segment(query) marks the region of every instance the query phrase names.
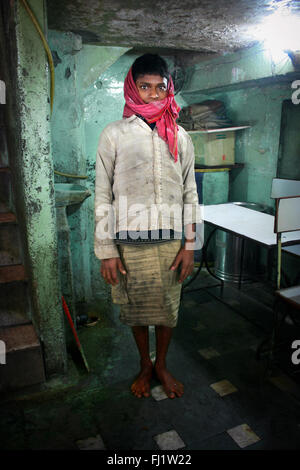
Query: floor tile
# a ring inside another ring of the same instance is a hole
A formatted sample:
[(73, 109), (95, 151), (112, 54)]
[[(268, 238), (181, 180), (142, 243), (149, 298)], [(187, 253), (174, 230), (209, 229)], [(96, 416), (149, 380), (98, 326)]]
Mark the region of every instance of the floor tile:
[[(3, 424), (0, 428), (1, 447), (10, 450), (18, 449), (49, 450), (103, 449), (103, 441), (106, 448), (123, 451), (138, 450), (196, 450), (240, 450), (244, 447), (250, 450), (295, 450), (299, 447), (300, 433), (299, 379), (291, 381), (291, 376), (278, 363), (270, 378), (266, 373), (266, 361), (256, 359), (256, 346), (264, 340), (271, 328), (273, 319), (270, 309), (259, 303), (265, 296), (262, 288), (256, 300), (257, 287), (253, 286), (253, 300), (241, 290), (225, 286), (223, 296), (217, 288), (196, 291), (184, 296), (177, 326), (174, 331), (168, 352), (167, 363), (171, 373), (185, 385), (184, 397), (168, 400), (159, 382), (153, 378), (150, 398), (138, 399), (129, 391), (139, 369), (139, 358), (130, 328), (119, 323), (119, 311), (113, 309), (113, 314), (101, 314), (102, 321), (93, 328), (79, 330), (80, 338), (92, 372), (87, 376), (80, 355), (74, 364), (76, 376), (72, 374), (72, 383), (76, 386), (60, 393), (60, 381), (48, 386), (49, 402), (44, 393), (24, 399), (23, 393), (16, 402), (1, 403), (0, 413)], [(155, 359), (155, 330), (152, 326), (149, 337), (151, 360)], [(223, 382), (218, 392), (211, 386)], [(204, 351), (207, 357), (200, 355)]]
[(100, 435), (99, 434), (94, 437), (90, 437), (86, 439), (76, 441), (76, 443), (77, 447), (81, 450), (105, 450), (105, 446), (102, 439)]
[(282, 391), (293, 396), (298, 400), (300, 399), (300, 390), (298, 384), (297, 384), (290, 378), (286, 375), (286, 374), (282, 373), (278, 375), (267, 378), (270, 382)]
[(233, 299), (229, 299), (228, 301), (227, 299), (227, 303), (232, 306), (238, 307), (240, 306), (240, 302), (237, 300)]
[(184, 299), (183, 302), (183, 306), (187, 308), (193, 308), (197, 307), (197, 302), (194, 300), (188, 300)]
[(196, 438), (189, 441), (188, 449), (195, 450), (204, 450), (208, 451), (223, 450), (240, 450), (239, 447), (231, 437), (225, 430), (224, 432), (218, 433), (206, 439), (204, 439), (199, 442)]
[(221, 381), (220, 381), (210, 385), (210, 387), (214, 389), (221, 397), (235, 392), (238, 391), (236, 387), (227, 380), (226, 379)]
[(295, 388), (295, 384), (289, 377), (284, 374), (280, 374), (280, 375), (269, 377), (268, 380), (273, 384), (283, 391), (291, 391)]
[(150, 359), (153, 361), (155, 361), (156, 357), (156, 351), (151, 351), (150, 354)]
[(244, 448), (259, 441), (260, 439), (250, 428), (247, 424), (242, 424), (231, 429), (227, 430), (227, 432), (238, 445), (239, 447)]
[(197, 322), (196, 326), (192, 328), (192, 329), (196, 331), (200, 331), (206, 329), (206, 326), (199, 322)]
[(220, 356), (219, 352), (214, 349), (215, 348), (210, 347), (208, 348), (206, 348), (198, 350), (199, 354), (206, 359), (209, 359), (215, 357)]
[(181, 438), (175, 430), (170, 430), (170, 431), (154, 436), (154, 439), (161, 450), (176, 450), (185, 447), (185, 444)]
[(164, 391), (162, 386), (160, 385), (157, 386), (151, 389), (151, 394), (153, 398), (157, 401), (159, 401), (168, 398), (168, 397)]

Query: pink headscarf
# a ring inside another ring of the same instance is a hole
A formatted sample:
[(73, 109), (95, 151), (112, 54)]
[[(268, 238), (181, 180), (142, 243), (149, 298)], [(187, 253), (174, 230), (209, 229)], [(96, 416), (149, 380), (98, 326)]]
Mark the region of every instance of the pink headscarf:
[(129, 117), (134, 114), (138, 114), (142, 116), (150, 123), (156, 122), (157, 131), (159, 135), (168, 145), (170, 152), (173, 156), (176, 163), (178, 156), (178, 146), (177, 135), (178, 127), (176, 123), (180, 108), (175, 101), (174, 96), (174, 87), (171, 75), (169, 76), (167, 92), (168, 92), (167, 96), (165, 99), (153, 102), (148, 104), (144, 103), (139, 94), (132, 75), (132, 68), (130, 68), (124, 83), (124, 96), (126, 102), (124, 108), (123, 117)]

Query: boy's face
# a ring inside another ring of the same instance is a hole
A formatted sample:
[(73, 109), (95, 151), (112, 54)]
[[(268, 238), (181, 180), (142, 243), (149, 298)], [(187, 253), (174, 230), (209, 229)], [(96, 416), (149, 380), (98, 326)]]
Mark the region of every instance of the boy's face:
[(146, 104), (166, 98), (167, 94), (167, 79), (160, 76), (161, 75), (156, 75), (144, 74), (146, 75), (141, 75), (137, 77), (136, 83), (137, 89), (141, 98)]

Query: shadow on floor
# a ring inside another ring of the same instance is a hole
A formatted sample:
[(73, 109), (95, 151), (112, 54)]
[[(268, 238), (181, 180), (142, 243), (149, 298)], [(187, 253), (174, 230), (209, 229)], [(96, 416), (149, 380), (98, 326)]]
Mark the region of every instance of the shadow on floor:
[[(243, 286), (240, 291), (230, 284), (225, 287), (221, 297), (218, 286), (183, 294), (178, 321), (168, 353), (168, 368), (185, 386), (185, 395), (179, 399), (135, 398), (130, 391), (130, 386), (138, 370), (139, 360), (130, 328), (120, 323), (116, 307), (110, 316), (102, 314), (94, 327), (81, 327), (78, 331), (91, 371), (87, 374), (77, 350), (70, 351), (68, 376), (51, 380), (39, 390), (15, 394), (2, 400), (0, 407), (1, 419), (0, 443), (2, 449), (78, 449), (78, 442), (100, 435), (102, 445), (109, 450), (138, 450), (181, 449), (187, 450), (296, 449), (300, 445), (300, 391), (296, 373), (288, 367), (289, 355), (280, 364), (280, 357), (271, 373), (267, 373), (265, 357), (257, 360), (256, 349), (272, 328), (272, 291), (257, 283)], [(193, 283), (193, 289), (211, 282), (204, 273)], [(155, 354), (154, 328), (150, 328), (150, 346), (153, 358)], [(152, 390), (160, 386), (153, 380)], [(91, 307), (97, 314), (97, 304)]]

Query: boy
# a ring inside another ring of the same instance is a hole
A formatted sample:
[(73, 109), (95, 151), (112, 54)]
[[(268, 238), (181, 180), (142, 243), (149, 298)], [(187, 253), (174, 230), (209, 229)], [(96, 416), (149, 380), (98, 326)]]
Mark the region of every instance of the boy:
[[(128, 73), (124, 85), (125, 106), (122, 120), (107, 125), (99, 139), (96, 164), (95, 207), (95, 254), (101, 261), (101, 273), (105, 281), (112, 285), (112, 301), (120, 304), (120, 320), (131, 327), (140, 356), (141, 370), (131, 387), (132, 393), (139, 398), (149, 396), (151, 376), (154, 372), (169, 398), (181, 397), (184, 390), (183, 384), (173, 377), (166, 367), (166, 356), (173, 329), (177, 323), (178, 312), (182, 282), (192, 273), (194, 264), (194, 245), (195, 211), (198, 201), (194, 172), (194, 151), (190, 136), (175, 122), (180, 109), (175, 102), (173, 82), (164, 59), (157, 55), (146, 54), (136, 59)], [(154, 366), (149, 355), (149, 325), (155, 325), (156, 347), (156, 357)], [(184, 215), (184, 206), (190, 206), (192, 214), (188, 217)], [(184, 221), (185, 241), (181, 247), (183, 217)]]

